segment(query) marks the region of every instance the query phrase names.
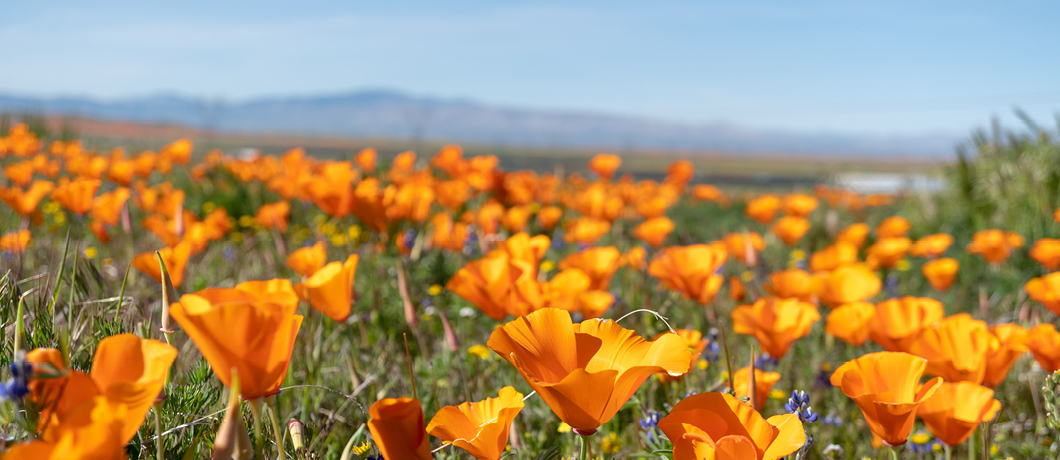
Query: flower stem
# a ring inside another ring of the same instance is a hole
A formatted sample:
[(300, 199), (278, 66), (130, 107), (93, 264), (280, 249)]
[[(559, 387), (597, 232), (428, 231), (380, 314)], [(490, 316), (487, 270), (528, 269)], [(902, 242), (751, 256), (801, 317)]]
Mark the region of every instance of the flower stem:
[(254, 444), (255, 458), (260, 459), (264, 459), (263, 450), (262, 429), (263, 420), (262, 419), (261, 407), (262, 403), (261, 399), (248, 400), (251, 411), (254, 425)]
[(898, 447), (893, 446), (889, 446), (888, 451), (889, 449), (891, 459), (894, 460), (898, 460), (898, 452), (897, 454)]
[(588, 460), (588, 456), (589, 436), (579, 435), (581, 439), (581, 452), (579, 456), (579, 460)]
[(162, 430), (161, 409), (162, 403), (156, 402), (153, 408), (154, 420), (156, 432), (156, 455), (158, 460), (164, 460), (164, 444), (162, 434)]
[(278, 414), (276, 408), (275, 396), (266, 398), (266, 403), (269, 409), (268, 414), (272, 427), (278, 453), (278, 460), (285, 460), (285, 453), (283, 437), (278, 421)]

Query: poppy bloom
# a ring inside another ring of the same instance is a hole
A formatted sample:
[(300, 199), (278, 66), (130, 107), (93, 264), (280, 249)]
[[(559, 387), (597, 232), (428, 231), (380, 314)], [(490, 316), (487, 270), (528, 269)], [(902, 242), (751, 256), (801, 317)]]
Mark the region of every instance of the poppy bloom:
[[(692, 355), (690, 359), (690, 365), (689, 369), (691, 370), (699, 359), (703, 351), (709, 343), (707, 339), (705, 339), (700, 331), (692, 329), (683, 329), (679, 328), (672, 331), (685, 340)], [(661, 373), (656, 375), (658, 375), (662, 383), (670, 383), (682, 380), (686, 374), (677, 375), (677, 376), (666, 373)], [(668, 333), (666, 332), (655, 335), (652, 340), (656, 340)]]
[(912, 244), (909, 250), (909, 255), (916, 257), (929, 258), (933, 258), (937, 257), (946, 251), (952, 244), (954, 240), (950, 234), (940, 233), (922, 237)]
[[(761, 369), (755, 368), (754, 376), (755, 402), (755, 410), (761, 410), (768, 400), (770, 392), (781, 377), (780, 373), (772, 372), (768, 372)], [(747, 366), (738, 370), (733, 374), (734, 392), (737, 397), (751, 397), (751, 367)]]
[(814, 275), (814, 281), (817, 298), (828, 307), (832, 308), (846, 303), (866, 301), (876, 295), (882, 287), (882, 283), (876, 274), (863, 265), (845, 265), (828, 272), (819, 272)]
[(704, 184), (698, 184), (693, 187), (693, 195), (697, 200), (714, 202), (718, 204), (726, 204), (728, 200), (723, 192), (715, 186)]
[(288, 219), (290, 211), (290, 203), (286, 201), (279, 202), (262, 205), (258, 210), (254, 218), (255, 222), (262, 227), (270, 229), (275, 229), (282, 233), (287, 231)]
[(980, 254), (987, 262), (995, 264), (1003, 262), (1008, 258), (1012, 250), (1021, 247), (1024, 243), (1023, 237), (1013, 232), (1008, 232), (995, 229), (977, 231), (973, 236), (973, 241), (965, 247), (969, 254)]
[(892, 216), (883, 220), (876, 228), (877, 238), (881, 239), (898, 238), (905, 237), (908, 231), (911, 227), (911, 223), (906, 219), (900, 216)]
[(741, 302), (745, 299), (746, 295), (746, 289), (744, 285), (737, 276), (732, 276), (729, 280), (729, 294), (731, 299), (737, 302)]
[(664, 216), (648, 219), (635, 227), (633, 233), (635, 237), (647, 243), (653, 247), (659, 247), (664, 243), (667, 237), (674, 229), (674, 224), (672, 220)]
[(875, 313), (869, 324), (871, 340), (889, 351), (896, 351), (908, 352), (913, 343), (924, 329), (941, 320), (944, 315), (943, 305), (935, 299), (906, 296), (901, 298), (890, 299), (877, 303)]
[(513, 270), (510, 264), (509, 256), (503, 251), (496, 250), (488, 252), (483, 258), (468, 263), (454, 274), (447, 283), (446, 288), (473, 304), (481, 311), (494, 320), (503, 320), (507, 315), (510, 304), (508, 298), (515, 280), (521, 272), (517, 269)]
[(711, 245), (698, 244), (687, 246), (674, 246), (665, 248), (651, 261), (648, 271), (650, 275), (660, 280), (666, 288), (679, 292), (686, 298), (694, 300), (703, 305), (710, 303), (723, 282), (725, 278), (717, 273), (727, 257), (725, 250)]
[(318, 242), (311, 246), (304, 247), (291, 252), (286, 259), (286, 265), (293, 270), (305, 277), (309, 277), (322, 268), (326, 262), (327, 256), (323, 242)]
[(615, 155), (607, 154), (598, 154), (591, 159), (589, 163), (589, 168), (595, 172), (602, 180), (609, 181), (612, 177), (616, 169), (620, 166), (622, 162), (621, 158)]
[(1030, 279), (1024, 287), (1030, 298), (1040, 303), (1056, 314), (1060, 315), (1060, 272), (1056, 272)]
[(75, 214), (83, 215), (91, 210), (94, 196), (101, 185), (101, 181), (97, 179), (78, 179), (70, 180), (62, 178), (51, 194), (51, 199), (57, 202), (69, 211)]
[(795, 269), (789, 269), (772, 273), (769, 277), (769, 283), (764, 286), (765, 290), (776, 297), (783, 298), (796, 298), (804, 302), (810, 302), (814, 297), (814, 284), (812, 275), (803, 270)]
[(781, 206), (780, 198), (774, 195), (767, 194), (758, 197), (747, 203), (745, 210), (745, 214), (752, 219), (764, 225), (770, 223), (775, 217)]
[(757, 300), (754, 304), (738, 306), (732, 310), (733, 331), (739, 334), (754, 335), (763, 350), (778, 359), (783, 357), (797, 339), (808, 335), (814, 323), (819, 320), (820, 316), (815, 305), (794, 299), (782, 299), (774, 297), (765, 297)]
[(1043, 238), (1036, 241), (1030, 250), (1029, 255), (1043, 267), (1048, 270), (1057, 270), (1060, 266), (1060, 239)]
[(841, 365), (832, 375), (830, 382), (859, 406), (872, 432), (890, 446), (903, 445), (911, 433), (919, 405), (932, 396), (941, 384), (943, 379), (937, 377), (917, 387), (927, 365), (926, 360), (906, 353), (894, 352), (879, 352), (865, 355)]
[(375, 149), (367, 148), (358, 152), (354, 159), (359, 169), (365, 173), (372, 172), (376, 169), (377, 163), (377, 153)]
[(5, 202), (9, 206), (18, 214), (24, 217), (33, 213), (37, 208), (41, 200), (55, 188), (52, 182), (40, 180), (42, 181), (34, 181), (25, 192), (20, 188), (15, 186), (4, 188), (0, 188), (0, 201)]
[(91, 210), (91, 215), (93, 219), (107, 225), (113, 226), (117, 224), (119, 220), (121, 211), (129, 197), (131, 196), (131, 192), (128, 188), (120, 187), (113, 191), (101, 194), (94, 199)]
[(537, 214), (538, 221), (545, 231), (550, 231), (554, 229), (559, 222), (563, 215), (563, 211), (562, 208), (555, 206), (547, 206), (540, 209)]
[(589, 217), (581, 217), (572, 221), (568, 221), (565, 229), (564, 240), (568, 242), (576, 242), (582, 244), (593, 244), (610, 231), (612, 225), (608, 221), (601, 219)]
[(967, 381), (979, 384), (983, 382), (987, 368), (988, 356), (996, 352), (999, 347), (998, 339), (988, 331), (985, 322), (973, 319), (966, 312), (948, 317), (936, 324), (925, 328), (919, 336), (910, 346), (910, 352), (928, 360), (926, 374), (939, 376), (948, 382)]
[(19, 230), (21, 231), (9, 232), (0, 237), (0, 251), (18, 254), (24, 252), (31, 242), (31, 235), (29, 230)]
[(560, 419), (583, 434), (592, 434), (600, 426), (610, 420), (651, 374), (662, 372), (677, 375), (687, 373), (690, 363), (687, 342), (677, 334), (667, 334), (653, 341), (647, 341), (613, 321), (589, 320), (574, 325), (568, 312), (559, 309), (545, 308), (510, 322), (492, 332), (487, 346), (514, 365), (528, 383)]
[(1027, 346), (1036, 360), (1046, 371), (1051, 373), (1060, 370), (1060, 334), (1052, 324), (1044, 323), (1046, 324), (1040, 324), (1030, 329), (1027, 335)]
[(620, 266), (622, 257), (618, 249), (612, 246), (589, 248), (569, 255), (560, 260), (558, 265), (560, 269), (578, 268), (588, 275), (592, 281), (592, 289), (607, 290), (614, 274)]
[(928, 430), (942, 442), (950, 446), (959, 445), (969, 438), (979, 424), (992, 421), (1001, 408), (1000, 402), (994, 398), (994, 391), (990, 389), (971, 382), (946, 382), (942, 383), (931, 397), (921, 403), (916, 414), (922, 419)]
[(875, 307), (871, 303), (863, 302), (853, 302), (839, 306), (830, 312), (826, 321), (826, 333), (854, 346), (861, 346), (867, 341), (870, 333), (870, 322), (875, 313)]
[(741, 233), (737, 232), (726, 235), (722, 240), (729, 254), (739, 261), (750, 265), (754, 265), (757, 257), (757, 253), (762, 251), (765, 247), (765, 240), (756, 232), (751, 232)]
[(721, 393), (701, 393), (684, 398), (674, 406), (668, 415), (659, 421), (658, 426), (673, 443), (673, 460), (729, 459), (734, 460), (777, 460), (801, 449), (806, 441), (803, 425), (796, 414), (777, 415), (766, 419), (747, 403), (732, 395)]
[(990, 387), (996, 387), (1002, 383), (1013, 365), (1022, 355), (1028, 351), (1027, 343), (1028, 337), (1028, 330), (1016, 324), (1009, 323), (992, 326), (990, 332), (998, 339), (999, 347), (987, 355), (986, 370), (983, 385)]
[(936, 291), (942, 292), (949, 289), (954, 281), (957, 272), (959, 268), (959, 262), (951, 258), (940, 258), (926, 262), (921, 269), (922, 273)]
[(404, 397), (382, 399), (373, 404), (369, 409), (370, 419), (367, 424), (376, 446), (380, 451), (384, 460), (431, 460), (430, 444), (424, 425), (424, 417), (420, 400)]
[(842, 266), (852, 264), (858, 262), (858, 246), (848, 242), (841, 241), (813, 253), (810, 258), (810, 270), (816, 272), (834, 270)]
[(501, 225), (507, 230), (512, 233), (517, 233), (524, 230), (531, 215), (531, 213), (527, 206), (516, 206), (515, 207), (509, 208), (501, 218)]
[(621, 264), (627, 266), (634, 270), (641, 271), (645, 270), (647, 268), (647, 264), (645, 260), (647, 256), (647, 252), (642, 246), (635, 246), (622, 255)]
[(669, 184), (674, 184), (682, 188), (694, 177), (694, 165), (690, 162), (686, 160), (679, 160), (672, 163), (668, 166), (668, 173), (665, 182)]
[(540, 307), (548, 306), (565, 310), (569, 312), (579, 312), (587, 319), (600, 318), (614, 302), (614, 298), (608, 291), (592, 289), (590, 277), (578, 268), (568, 268), (559, 273), (546, 283), (540, 283), (539, 288), (544, 301)]
[(801, 217), (789, 216), (783, 216), (775, 221), (771, 228), (772, 232), (776, 235), (789, 246), (795, 245), (805, 234), (810, 229), (811, 225), (809, 220)]
[(782, 210), (787, 216), (806, 218), (818, 207), (818, 200), (811, 196), (804, 194), (792, 194), (784, 197), (782, 203)]
[[(164, 262), (171, 282), (174, 288), (180, 287), (184, 277), (188, 260), (191, 255), (191, 245), (187, 242), (181, 242), (175, 246), (162, 248), (158, 252)], [(158, 259), (154, 251), (150, 251), (136, 255), (132, 261), (132, 266), (136, 268), (158, 282), (162, 284), (162, 274)]]
[(253, 293), (237, 289), (204, 290), (182, 296), (179, 302), (171, 305), (170, 313), (194, 342), (221, 382), (230, 387), (233, 367), (238, 370), (241, 396), (246, 400), (263, 398), (277, 393), (287, 373), (296, 336), (304, 317), (294, 314), (298, 304), (287, 301), (279, 303), (270, 301), (278, 296), (267, 295), (264, 299)]
[(3, 455), (3, 460), (121, 460), (126, 458), (125, 447), (128, 441), (123, 441), (121, 435), (122, 421), (128, 414), (126, 406), (102, 396), (96, 396), (77, 405), (65, 420), (54, 428), (54, 434), (49, 440), (36, 440), (11, 446)]
[(876, 267), (893, 268), (899, 261), (903, 259), (911, 244), (911, 240), (907, 238), (887, 238), (877, 240), (874, 244), (867, 249), (866, 258), (866, 263), (872, 267)]
[(439, 410), (431, 420), (426, 429), (427, 433), (464, 450), (477, 459), (484, 460), (499, 460), (505, 452), (511, 423), (524, 406), (523, 395), (510, 386), (500, 389), (498, 397), (472, 402), (466, 402), (456, 406), (446, 406)]
[(842, 242), (849, 243), (855, 247), (855, 258), (856, 256), (856, 249), (862, 247), (869, 233), (869, 226), (862, 222), (852, 224), (840, 231), (836, 238), (837, 243)]
[(344, 263), (338, 262), (331, 262), (315, 272), (303, 282), (296, 285), (294, 289), (301, 299), (309, 303), (312, 308), (323, 313), (335, 321), (344, 322), (349, 316), (354, 298), (354, 281), (357, 263), (360, 257), (356, 254), (351, 254)]

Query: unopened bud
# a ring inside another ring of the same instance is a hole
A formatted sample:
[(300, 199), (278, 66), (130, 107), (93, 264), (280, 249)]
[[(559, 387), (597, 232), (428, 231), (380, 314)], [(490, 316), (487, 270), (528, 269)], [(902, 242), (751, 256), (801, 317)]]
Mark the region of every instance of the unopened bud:
[(299, 450), (304, 449), (304, 430), (305, 428), (303, 423), (296, 419), (291, 419), (287, 426), (291, 440), (295, 450)]

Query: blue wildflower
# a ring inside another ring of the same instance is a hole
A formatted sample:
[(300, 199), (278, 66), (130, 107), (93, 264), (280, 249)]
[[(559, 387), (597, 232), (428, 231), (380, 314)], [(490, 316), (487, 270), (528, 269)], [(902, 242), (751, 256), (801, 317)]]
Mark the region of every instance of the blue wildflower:
[(785, 409), (790, 413), (797, 414), (800, 420), (805, 423), (815, 423), (818, 419), (818, 414), (812, 412), (809, 402), (809, 396), (803, 391), (793, 390), (791, 396), (785, 405)]

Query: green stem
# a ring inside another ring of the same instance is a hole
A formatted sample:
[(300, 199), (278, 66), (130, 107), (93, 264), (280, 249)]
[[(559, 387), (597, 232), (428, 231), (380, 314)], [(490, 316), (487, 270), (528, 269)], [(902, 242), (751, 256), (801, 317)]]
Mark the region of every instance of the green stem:
[(578, 460), (588, 460), (588, 453), (589, 439), (588, 441), (589, 436), (582, 435), (578, 435), (581, 439), (581, 449), (580, 454)]
[(162, 404), (161, 402), (156, 402), (153, 408), (154, 420), (156, 432), (156, 458), (159, 460), (164, 460), (164, 446), (162, 432), (161, 408)]
[(272, 427), (278, 453), (278, 460), (285, 460), (285, 452), (282, 432), (279, 426), (276, 399), (275, 395), (266, 399), (265, 401), (269, 408), (269, 417)]
[(943, 443), (944, 455), (945, 460), (951, 460), (952, 458), (952, 450), (950, 446), (946, 444)]
[(248, 401), (252, 414), (254, 425), (254, 443), (255, 459), (264, 459), (263, 451), (262, 430), (262, 412), (261, 407), (262, 403), (261, 399), (257, 399)]
[(890, 456), (892, 460), (898, 460), (898, 452), (897, 454), (898, 447), (892, 446), (891, 445), (888, 449), (890, 453)]

